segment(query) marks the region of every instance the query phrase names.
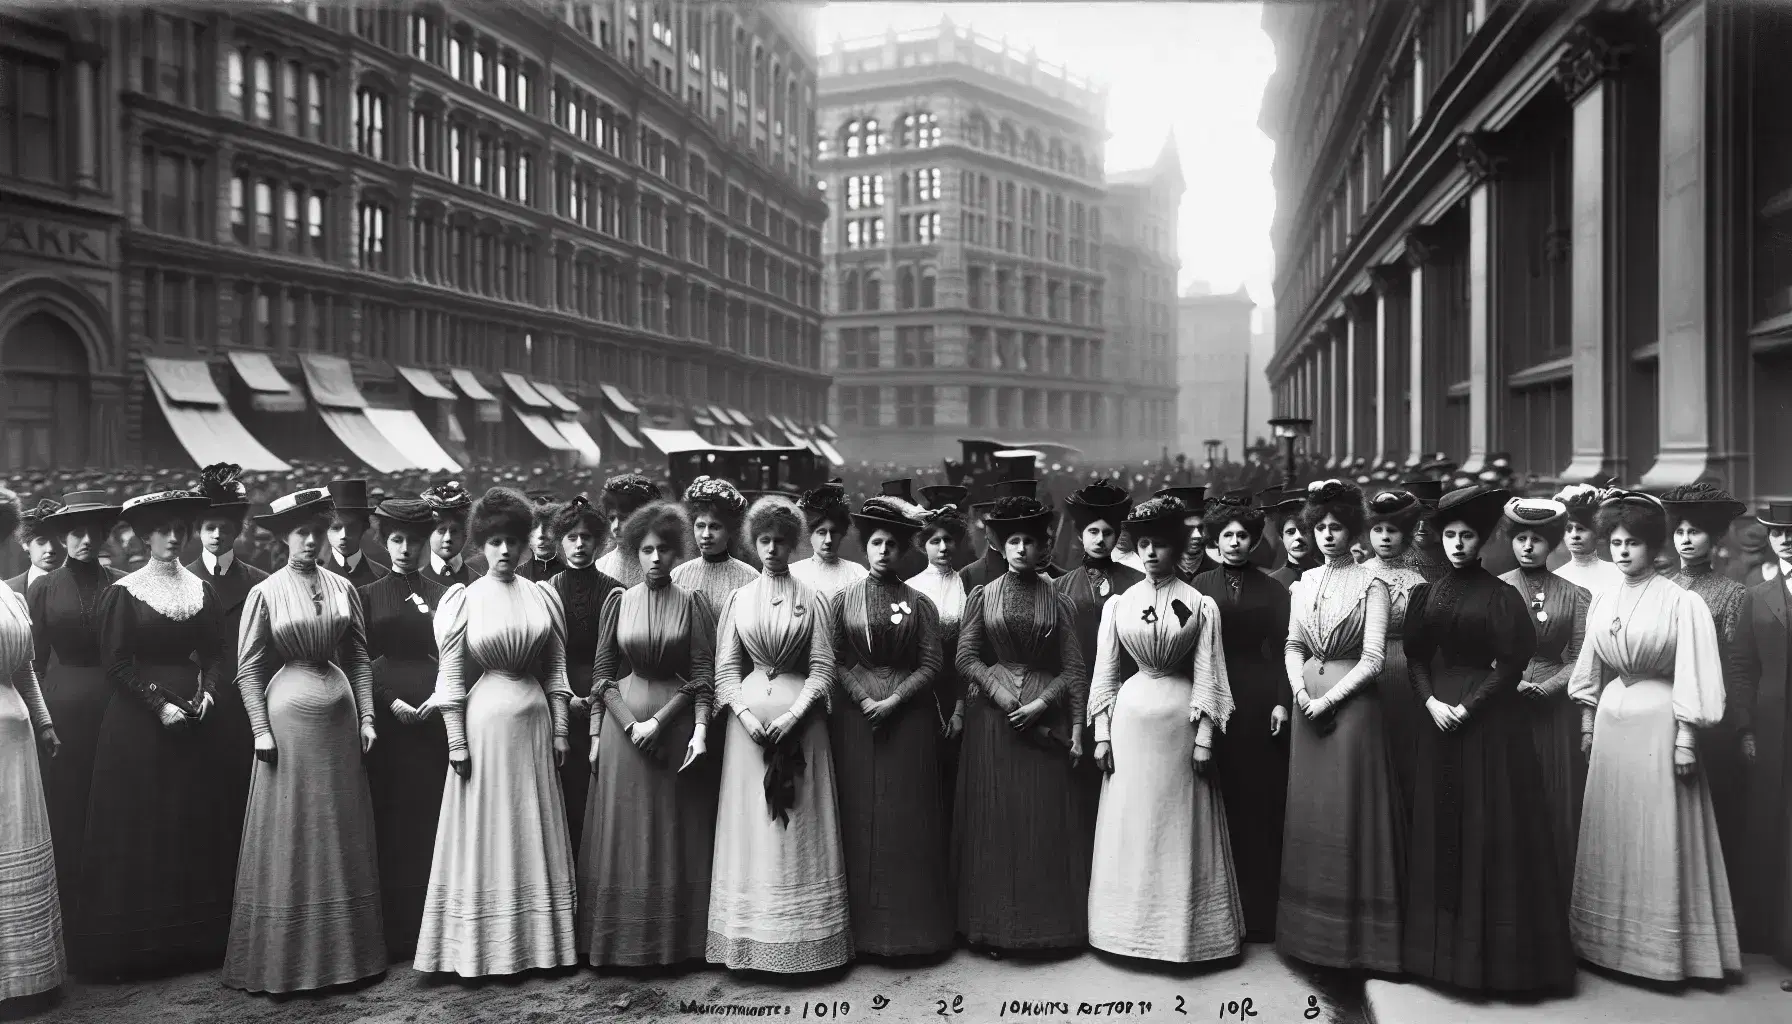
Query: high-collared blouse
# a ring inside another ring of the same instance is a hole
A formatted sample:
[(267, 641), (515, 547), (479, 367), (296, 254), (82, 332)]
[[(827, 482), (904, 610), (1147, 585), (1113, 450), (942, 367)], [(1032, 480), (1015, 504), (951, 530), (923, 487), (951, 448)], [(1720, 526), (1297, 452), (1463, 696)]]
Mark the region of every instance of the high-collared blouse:
[(674, 567), (671, 574), (671, 581), (680, 588), (700, 595), (713, 621), (719, 619), (722, 606), (733, 592), (757, 579), (759, 574), (751, 565), (730, 555), (713, 561), (703, 555)]
[(930, 564), (927, 568), (907, 580), (907, 584), (928, 598), (935, 608), (940, 640), (949, 649), (955, 649), (965, 605), (968, 596), (958, 572), (947, 567), (943, 569)]
[(1673, 712), (1679, 727), (1676, 745), (1691, 748), (1695, 729), (1712, 727), (1723, 719), (1725, 704), (1722, 661), (1712, 615), (1701, 597), (1653, 574), (1638, 583), (1626, 577), (1624, 585), (1594, 594), (1587, 615), (1587, 632), (1569, 682), (1570, 698), (1586, 707), (1596, 707), (1606, 684), (1615, 676), (1629, 681), (1662, 680), (1671, 683)]
[(830, 600), (830, 611), (835, 627), (835, 654), (841, 686), (857, 705), (870, 697), (856, 676), (843, 670), (856, 666), (896, 669), (905, 673), (893, 691), (904, 703), (936, 681), (943, 659), (938, 633), (938, 616), (930, 599), (905, 584), (869, 576), (835, 593)]
[(594, 703), (590, 725), (592, 737), (600, 735), (604, 710), (617, 715), (626, 728), (635, 718), (621, 698), (618, 682), (632, 674), (655, 680), (679, 679), (681, 701), (663, 706), (653, 717), (663, 720), (677, 714), (686, 703), (695, 705), (694, 717), (699, 726), (708, 722), (713, 708), (714, 625), (702, 598), (665, 580), (661, 583), (644, 582), (626, 590), (613, 590), (603, 607), (591, 691), (602, 700), (603, 711)]
[(432, 703), (441, 709), (451, 751), (466, 750), (465, 711), (468, 692), (485, 671), (523, 677), (535, 675), (550, 706), (555, 738), (567, 736), (569, 703), (573, 693), (566, 677), (564, 612), (558, 595), (550, 584), (514, 577), (503, 579), (488, 575), (467, 585), (451, 587), (442, 598), (434, 624), (441, 662)]
[(790, 673), (807, 677), (789, 712), (799, 720), (818, 699), (829, 708), (836, 672), (833, 647), (833, 628), (828, 602), (790, 573), (763, 572), (759, 578), (731, 594), (723, 608), (716, 647), (715, 677), (716, 705), (741, 711), (747, 707), (742, 691), (742, 681), (756, 669), (770, 675)]
[(1088, 701), (1088, 715), (1098, 742), (1107, 739), (1112, 706), (1124, 682), (1137, 672), (1156, 677), (1181, 677), (1190, 680), (1189, 716), (1198, 730), (1197, 743), (1210, 746), (1213, 729), (1224, 730), (1234, 706), (1219, 630), (1220, 616), (1216, 603), (1177, 575), (1142, 580), (1103, 605)]
[(980, 692), (993, 700), (999, 692), (1021, 705), (1036, 699), (1070, 712), (1086, 706), (1088, 679), (1084, 657), (1075, 629), (1074, 612), (1067, 597), (1057, 593), (1049, 579), (1035, 572), (1020, 573), (1010, 570), (994, 581), (973, 591), (965, 609), (955, 663), (969, 694)]
[(1291, 589), (1291, 606), (1286, 659), (1291, 685), (1300, 677), (1306, 660), (1356, 660), (1357, 664), (1332, 689), (1341, 700), (1379, 674), (1384, 662), (1390, 604), (1387, 585), (1365, 566), (1344, 555), (1329, 560), (1324, 566), (1307, 570)]
[(30, 620), (25, 599), (9, 588), (4, 588), (0, 593), (0, 678), (17, 690), (27, 707), (34, 729), (40, 732), (53, 724), (34, 666), (34, 647)]
[(813, 556), (790, 564), (790, 574), (824, 597), (830, 596), (850, 584), (865, 578), (868, 574), (867, 568), (859, 563), (841, 558), (826, 560)]
[(351, 685), (361, 724), (370, 725), (374, 718), (372, 673), (366, 645), (365, 622), (359, 594), (348, 578), (330, 571), (288, 564), (251, 589), (245, 603), (238, 636), (239, 655), (236, 680), (255, 736), (271, 735), (264, 692), (276, 669), (287, 663), (329, 664), (342, 656), (341, 668)]
[(616, 580), (626, 589), (644, 581), (644, 573), (637, 558), (626, 557), (620, 548), (613, 548), (596, 561), (595, 568), (600, 572)]
[(1405, 627), (1407, 608), (1413, 589), (1428, 580), (1410, 566), (1409, 560), (1404, 554), (1392, 560), (1384, 560), (1378, 556), (1370, 558), (1361, 564), (1388, 586), (1390, 606), (1389, 610), (1388, 633), (1390, 637), (1401, 637)]
[(1521, 567), (1500, 575), (1501, 580), (1519, 590), (1536, 634), (1536, 649), (1520, 678), (1550, 694), (1564, 693), (1584, 639), (1591, 596), (1585, 589), (1546, 569), (1529, 570)]

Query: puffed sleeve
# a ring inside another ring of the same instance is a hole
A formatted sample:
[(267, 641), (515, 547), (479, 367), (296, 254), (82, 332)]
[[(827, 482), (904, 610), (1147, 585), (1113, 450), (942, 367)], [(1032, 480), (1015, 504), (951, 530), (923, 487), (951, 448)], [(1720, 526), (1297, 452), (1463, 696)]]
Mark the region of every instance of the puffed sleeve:
[(1494, 667), (1459, 701), (1465, 712), (1472, 714), (1497, 693), (1514, 690), (1536, 647), (1535, 630), (1524, 599), (1516, 589), (1500, 582), (1497, 586), (1488, 588), (1489, 597), (1486, 626), (1494, 653)]
[(920, 592), (910, 588), (909, 600), (914, 611), (914, 623), (913, 642), (919, 645), (917, 666), (896, 686), (895, 693), (902, 703), (906, 703), (919, 693), (935, 684), (943, 661), (939, 632), (938, 612), (932, 601)]
[(1369, 583), (1362, 600), (1365, 608), (1361, 656), (1352, 669), (1323, 697), (1333, 706), (1352, 697), (1370, 685), (1383, 667), (1391, 604), (1389, 588), (1383, 580), (1375, 579)]
[[(695, 592), (686, 594), (688, 605), (687, 619), (690, 632), (688, 639), (688, 677), (675, 698), (686, 695), (693, 702), (695, 727), (702, 730), (712, 718), (714, 703), (714, 623), (706, 601)], [(663, 707), (661, 713), (666, 719), (672, 716)]]
[(963, 681), (967, 699), (980, 691), (1005, 712), (1013, 709), (1002, 706), (1002, 696), (997, 692), (1002, 688), (989, 686), (983, 677), (987, 667), (983, 659), (983, 652), (985, 636), (984, 615), (985, 586), (980, 585), (970, 591), (960, 623), (960, 629), (954, 667)]
[(564, 738), (568, 735), (570, 714), (569, 707), (573, 692), (567, 678), (565, 609), (556, 591), (549, 581), (536, 581), (536, 585), (543, 597), (550, 616), (550, 630), (545, 638), (542, 653), (543, 675), (541, 683), (549, 702), (553, 733), (556, 738)]
[(1125, 676), (1122, 667), (1122, 653), (1117, 630), (1117, 609), (1124, 602), (1122, 594), (1104, 603), (1100, 615), (1086, 714), (1096, 742), (1108, 742), (1111, 724), (1111, 708)]
[[(39, 732), (52, 727), (53, 723), (35, 668), (35, 651), (29, 649), (12, 675), (13, 685), (25, 701), (34, 729)], [(27, 642), (31, 642), (29, 624), (29, 608), (23, 596), (15, 594), (8, 588), (0, 588), (6, 591), (6, 599), (17, 602), (26, 615)]]
[(735, 624), (735, 608), (742, 592), (749, 588), (743, 587), (732, 592), (724, 602), (719, 620), (714, 663), (715, 703), (718, 709), (733, 710), (736, 714), (745, 709), (741, 699), (741, 684), (748, 655), (739, 637)]
[[(1568, 688), (1570, 699), (1589, 711), (1597, 706), (1604, 686), (1610, 677), (1610, 667), (1602, 660), (1596, 639), (1583, 636), (1583, 642), (1569, 679)], [(1612, 598), (1612, 590), (1594, 594), (1587, 615), (1588, 621), (1601, 622), (1601, 611)]]
[(831, 693), (837, 678), (833, 640), (835, 631), (831, 604), (817, 595), (811, 590), (806, 598), (813, 615), (808, 642), (808, 672), (806, 681), (789, 711), (800, 720), (818, 700), (823, 704), (824, 711), (831, 711)]
[(1199, 633), (1191, 661), (1190, 721), (1202, 730), (1202, 740), (1213, 728), (1223, 733), (1235, 707), (1220, 634), (1220, 613), (1216, 602), (1204, 595), (1199, 595), (1198, 613), (1200, 617)]
[(433, 625), (440, 657), (436, 683), (431, 702), (440, 710), (451, 752), (467, 750), (467, 742), (465, 725), (466, 675), (466, 585), (454, 584), (439, 602)]
[(1435, 647), (1435, 639), (1429, 624), (1428, 606), (1433, 587), (1430, 583), (1423, 583), (1414, 587), (1409, 596), (1402, 640), (1403, 650), (1406, 658), (1410, 685), (1420, 705), (1433, 698), (1434, 692), (1431, 676), (1431, 663)]
[(1284, 647), (1284, 667), (1291, 700), (1294, 691), (1304, 687), (1305, 664), (1311, 654), (1305, 631), (1306, 620), (1310, 611), (1310, 605), (1305, 599), (1310, 586), (1305, 579), (1295, 580), (1290, 589), (1290, 615), (1286, 641)]
[(158, 716), (167, 702), (157, 686), (144, 682), (137, 673), (134, 658), (136, 643), (137, 619), (133, 600), (123, 587), (109, 587), (101, 592), (97, 611), (99, 648), (103, 667), (108, 680), (116, 687), (132, 696)]
[(1717, 726), (1724, 716), (1725, 701), (1723, 663), (1713, 618), (1704, 601), (1692, 592), (1680, 590), (1673, 595), (1678, 607), (1673, 609), (1672, 627), (1675, 631), (1675, 659), (1672, 692), (1674, 715), (1680, 727), (1676, 745), (1686, 747), (1693, 746), (1693, 729)]
[(362, 726), (372, 724), (374, 720), (373, 685), (370, 659), (367, 654), (364, 610), (357, 590), (344, 579), (327, 573), (324, 578), (340, 581), (334, 584), (345, 593), (350, 613), (340, 647), (341, 667), (349, 678)]
[(591, 692), (593, 711), (590, 722), (591, 736), (600, 735), (604, 715), (613, 715), (625, 732), (639, 722), (622, 697), (617, 679), (624, 674), (626, 660), (617, 641), (620, 617), (625, 591), (615, 588), (604, 602), (599, 617), (598, 636)]
[(1076, 716), (1070, 721), (1081, 725), (1088, 699), (1088, 672), (1076, 626), (1075, 611), (1068, 597), (1051, 588), (1040, 588), (1038, 600), (1049, 600), (1053, 606), (1054, 618), (1052, 630), (1056, 637), (1059, 671), (1042, 690), (1038, 699), (1047, 704), (1060, 704)]
[(236, 681), (253, 733), (257, 738), (271, 735), (265, 695), (275, 657), (272, 648), (272, 633), (269, 605), (264, 588), (272, 581), (271, 577), (250, 590), (245, 599), (238, 632), (238, 659)]

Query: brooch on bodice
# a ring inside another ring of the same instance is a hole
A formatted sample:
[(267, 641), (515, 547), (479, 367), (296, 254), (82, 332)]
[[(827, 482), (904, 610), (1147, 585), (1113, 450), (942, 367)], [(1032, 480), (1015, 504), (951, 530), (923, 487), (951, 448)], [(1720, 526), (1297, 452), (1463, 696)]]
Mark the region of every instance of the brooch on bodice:
[(893, 624), (900, 624), (906, 616), (912, 615), (913, 611), (909, 603), (905, 600), (890, 603), (891, 614), (889, 620)]
[(1160, 619), (1155, 606), (1149, 606), (1142, 611), (1141, 616), (1142, 621), (1148, 624), (1154, 624)]

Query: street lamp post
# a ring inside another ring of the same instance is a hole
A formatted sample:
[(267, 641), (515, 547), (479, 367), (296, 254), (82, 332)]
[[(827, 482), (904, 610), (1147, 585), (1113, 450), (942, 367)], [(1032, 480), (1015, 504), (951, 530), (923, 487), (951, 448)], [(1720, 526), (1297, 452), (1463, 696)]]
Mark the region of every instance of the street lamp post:
[(1292, 489), (1295, 485), (1295, 446), (1297, 438), (1305, 436), (1311, 427), (1313, 421), (1307, 418), (1293, 417), (1277, 417), (1269, 420), (1274, 436), (1282, 442), (1284, 463), (1284, 491)]

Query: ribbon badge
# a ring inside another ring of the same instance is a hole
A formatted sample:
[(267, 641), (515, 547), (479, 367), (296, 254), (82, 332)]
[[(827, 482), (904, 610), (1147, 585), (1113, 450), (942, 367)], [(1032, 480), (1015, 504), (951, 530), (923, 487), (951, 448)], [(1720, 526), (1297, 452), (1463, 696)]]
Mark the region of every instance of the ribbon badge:
[(908, 616), (913, 614), (913, 610), (909, 602), (905, 601), (891, 602), (891, 613), (889, 621), (893, 624), (899, 624)]

